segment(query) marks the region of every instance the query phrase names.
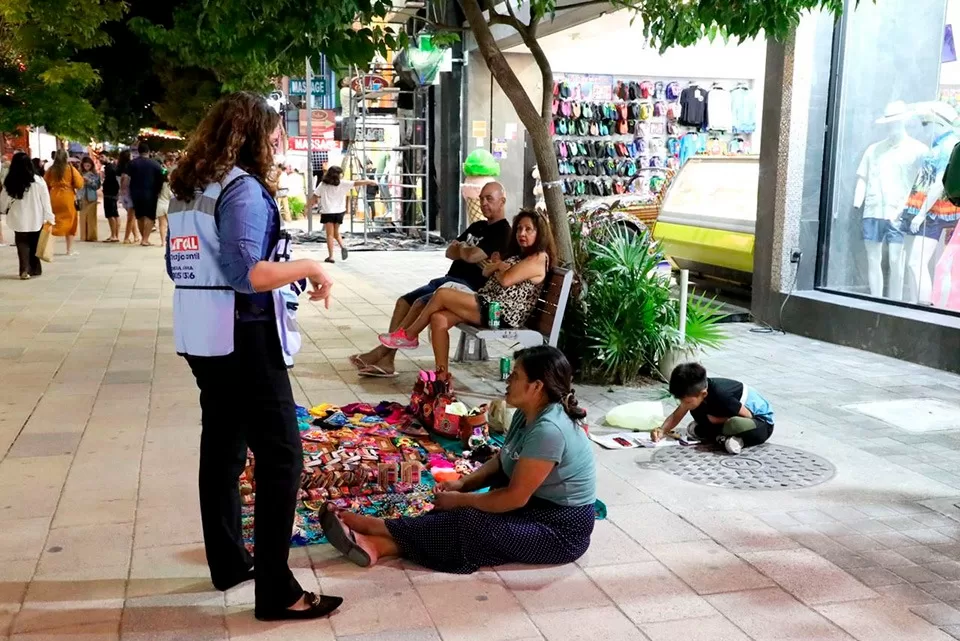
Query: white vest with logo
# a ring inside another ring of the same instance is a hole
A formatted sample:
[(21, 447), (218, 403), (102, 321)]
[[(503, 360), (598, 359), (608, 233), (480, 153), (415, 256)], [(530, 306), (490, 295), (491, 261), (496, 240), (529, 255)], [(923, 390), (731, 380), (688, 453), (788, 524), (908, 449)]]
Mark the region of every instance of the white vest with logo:
[[(234, 350), (234, 324), (237, 318), (235, 290), (231, 287), (220, 265), (220, 238), (215, 216), (218, 199), (231, 182), (249, 174), (235, 167), (219, 182), (210, 184), (191, 201), (185, 202), (175, 198), (171, 200), (168, 215), (169, 230), (167, 244), (175, 288), (173, 305), (175, 345), (178, 354), (209, 357), (230, 355)], [(297, 298), (306, 286), (301, 281), (272, 291), (277, 328), (285, 363), (292, 368), (293, 356), (300, 350), (301, 338), (296, 324)], [(281, 228), (279, 242), (268, 252), (272, 261), (283, 262), (290, 259), (291, 245), (289, 234)]]

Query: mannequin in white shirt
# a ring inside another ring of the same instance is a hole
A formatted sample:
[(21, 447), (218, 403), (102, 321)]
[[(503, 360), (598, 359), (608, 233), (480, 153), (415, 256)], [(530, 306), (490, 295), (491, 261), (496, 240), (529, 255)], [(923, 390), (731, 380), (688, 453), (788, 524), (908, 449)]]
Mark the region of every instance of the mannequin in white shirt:
[(905, 122), (911, 116), (903, 102), (889, 104), (883, 116), (875, 122), (888, 128), (889, 133), (883, 140), (868, 147), (864, 154), (857, 172), (858, 179), (855, 191), (853, 205), (862, 212), (862, 228), (866, 254), (869, 291), (872, 296), (880, 297), (884, 295), (883, 253), (885, 244), (889, 268), (888, 297), (900, 300), (902, 294), (903, 246), (903, 234), (894, 226), (909, 193), (928, 147), (906, 133)]

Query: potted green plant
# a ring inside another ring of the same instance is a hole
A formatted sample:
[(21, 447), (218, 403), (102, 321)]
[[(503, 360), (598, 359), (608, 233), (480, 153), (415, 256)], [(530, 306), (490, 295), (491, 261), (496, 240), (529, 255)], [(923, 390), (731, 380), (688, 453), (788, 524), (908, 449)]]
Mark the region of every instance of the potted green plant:
[(722, 311), (722, 307), (714, 298), (698, 297), (693, 291), (687, 301), (684, 328), (682, 333), (679, 314), (676, 315), (677, 324), (671, 324), (663, 328), (665, 346), (657, 361), (657, 370), (664, 381), (668, 380), (674, 368), (682, 363), (700, 360), (704, 349), (717, 347), (726, 340), (727, 335), (721, 323), (727, 315)]

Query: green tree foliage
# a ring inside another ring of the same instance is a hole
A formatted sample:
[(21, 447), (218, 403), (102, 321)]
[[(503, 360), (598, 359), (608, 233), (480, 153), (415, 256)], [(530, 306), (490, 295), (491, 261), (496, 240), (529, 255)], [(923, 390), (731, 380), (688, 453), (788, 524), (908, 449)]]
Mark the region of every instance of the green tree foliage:
[(307, 57), (318, 63), (321, 51), (334, 61), (352, 63), (369, 61), (377, 51), (383, 53), (398, 42), (393, 34), (380, 27), (362, 26), (387, 15), (391, 5), (388, 0), (339, 0), (335, 2), (313, 3), (296, 0), (240, 0), (202, 1), (178, 1), (167, 24), (144, 18), (131, 19), (131, 27), (153, 44), (171, 53), (182, 65), (211, 70), (226, 90), (266, 88), (273, 77), (300, 73)]
[(79, 97), (99, 83), (100, 77), (95, 68), (77, 59), (77, 53), (84, 49), (107, 44), (108, 38), (101, 28), (104, 23), (122, 18), (124, 4), (118, 0), (73, 0), (67, 3), (56, 0), (0, 0), (0, 130), (11, 131), (24, 124), (41, 124), (67, 135), (84, 136), (95, 130), (100, 119), (91, 104)]

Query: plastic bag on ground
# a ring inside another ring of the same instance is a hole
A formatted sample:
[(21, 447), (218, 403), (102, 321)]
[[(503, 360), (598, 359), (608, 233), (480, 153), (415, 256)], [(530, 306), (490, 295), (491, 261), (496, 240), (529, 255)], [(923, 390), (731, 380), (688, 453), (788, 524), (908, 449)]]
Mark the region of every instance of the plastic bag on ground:
[(637, 401), (615, 407), (606, 414), (605, 423), (610, 426), (641, 432), (648, 432), (661, 426), (665, 418), (662, 405), (659, 401)]

